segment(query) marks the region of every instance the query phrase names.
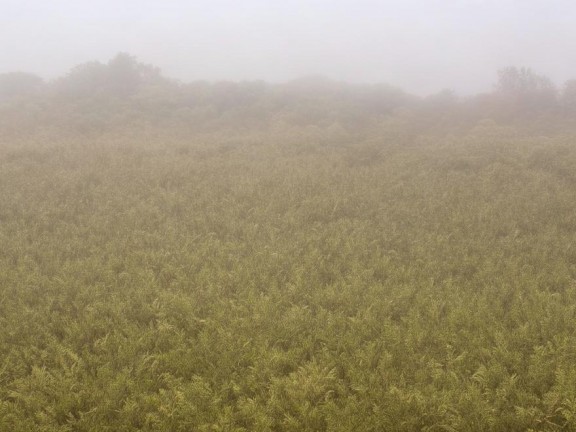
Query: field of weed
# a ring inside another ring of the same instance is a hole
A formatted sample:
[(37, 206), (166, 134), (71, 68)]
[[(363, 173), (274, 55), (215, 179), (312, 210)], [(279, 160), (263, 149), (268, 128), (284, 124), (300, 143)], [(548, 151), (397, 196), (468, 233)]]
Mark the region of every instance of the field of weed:
[(336, 140), (307, 136), (251, 135), (227, 139), (207, 136), (185, 139), (133, 136), (79, 140), (48, 138), (0, 145), (0, 431), (255, 431), (576, 430), (576, 146), (572, 137), (523, 137), (482, 129), (461, 137), (422, 138), (404, 146), (377, 139)]

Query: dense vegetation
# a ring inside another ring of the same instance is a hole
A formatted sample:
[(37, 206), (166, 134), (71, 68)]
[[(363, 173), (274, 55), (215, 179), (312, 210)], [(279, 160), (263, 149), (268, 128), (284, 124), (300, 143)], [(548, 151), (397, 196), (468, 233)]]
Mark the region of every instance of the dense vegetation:
[[(96, 101), (92, 97), (22, 92), (5, 103), (0, 114), (0, 393), (0, 431), (383, 431), (446, 430), (451, 431), (576, 430), (576, 137), (569, 133), (570, 116), (544, 97), (536, 110), (520, 113), (501, 101), (506, 91), (497, 90), (490, 104), (454, 100), (447, 94), (425, 101), (394, 91), (344, 87), (319, 80), (311, 98), (296, 84), (266, 90), (258, 103), (236, 98), (239, 85), (229, 85), (220, 95), (229, 102), (215, 109), (217, 84), (202, 84), (211, 94), (195, 108), (182, 109), (183, 91), (166, 100), (166, 87), (143, 103), (142, 94), (114, 88)], [(537, 91), (549, 88), (536, 79)]]

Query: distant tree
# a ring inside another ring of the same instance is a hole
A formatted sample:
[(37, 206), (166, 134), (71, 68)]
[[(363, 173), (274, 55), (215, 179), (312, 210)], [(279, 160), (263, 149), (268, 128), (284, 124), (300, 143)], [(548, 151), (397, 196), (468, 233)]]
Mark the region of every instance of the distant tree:
[(100, 95), (104, 94), (106, 90), (107, 72), (107, 66), (99, 62), (89, 62), (75, 67), (64, 77), (58, 80), (55, 84), (58, 92), (63, 95), (76, 98), (81, 98)]
[(511, 94), (525, 94), (543, 92), (551, 92), (555, 90), (553, 84), (549, 78), (535, 73), (529, 68), (506, 67), (498, 72), (498, 78), (497, 89), (499, 92)]
[(112, 94), (122, 97), (129, 96), (137, 92), (143, 81), (142, 70), (135, 57), (132, 56), (126, 53), (120, 53), (108, 62), (107, 69), (107, 90)]
[(519, 114), (525, 114), (545, 111), (554, 107), (557, 102), (557, 90), (551, 80), (544, 76), (534, 73), (531, 69), (527, 68), (508, 67), (498, 71), (498, 81), (496, 85), (496, 93), (505, 104)]
[(32, 94), (38, 91), (42, 87), (44, 83), (43, 79), (33, 74), (22, 72), (13, 72), (11, 73), (0, 74), (0, 100), (15, 97)]
[(564, 111), (568, 113), (576, 113), (576, 79), (573, 79), (566, 82), (563, 89), (561, 96), (561, 104)]
[(96, 96), (117, 97), (123, 98), (132, 96), (140, 91), (142, 87), (157, 85), (164, 82), (159, 69), (151, 66), (140, 63), (132, 56), (126, 53), (119, 53), (106, 64), (98, 62), (91, 62), (80, 65), (74, 68), (63, 78), (58, 81), (56, 86), (61, 94), (77, 98), (83, 98)]

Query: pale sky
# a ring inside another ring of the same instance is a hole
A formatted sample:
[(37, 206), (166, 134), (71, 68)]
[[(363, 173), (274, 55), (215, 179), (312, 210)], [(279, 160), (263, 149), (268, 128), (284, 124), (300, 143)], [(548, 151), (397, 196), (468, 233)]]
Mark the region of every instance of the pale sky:
[(491, 90), (498, 69), (509, 65), (530, 67), (538, 73), (549, 76), (558, 84), (576, 76), (576, 0), (227, 0), (97, 0), (0, 0), (0, 73), (12, 71), (32, 72), (49, 79), (62, 75), (75, 65), (94, 60), (105, 62), (119, 52), (127, 52), (137, 57), (139, 61), (159, 66), (165, 75), (182, 81), (207, 80), (262, 80), (279, 82), (313, 74), (356, 83), (387, 83), (417, 94), (430, 94), (448, 88), (462, 94)]

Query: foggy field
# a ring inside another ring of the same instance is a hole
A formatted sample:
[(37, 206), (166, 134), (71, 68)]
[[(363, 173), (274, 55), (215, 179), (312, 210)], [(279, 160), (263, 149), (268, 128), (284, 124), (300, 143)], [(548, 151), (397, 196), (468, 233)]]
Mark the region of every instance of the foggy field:
[(520, 134), (487, 121), (459, 135), (424, 135), (406, 143), (380, 135), (347, 135), (332, 128), (178, 136), (138, 132), (92, 136), (31, 135), (3, 141), (0, 152), (0, 431), (255, 431), (576, 430), (576, 148), (572, 135), (541, 136)]
[(107, 62), (82, 63), (58, 79), (48, 81), (26, 72), (0, 73), (0, 432), (185, 432), (576, 431), (576, 79), (559, 86), (528, 68), (507, 67), (498, 71), (493, 91), (465, 98), (446, 90), (423, 98), (386, 84), (348, 84), (313, 75), (283, 83), (200, 81), (184, 83), (163, 76), (159, 69), (122, 52)]

